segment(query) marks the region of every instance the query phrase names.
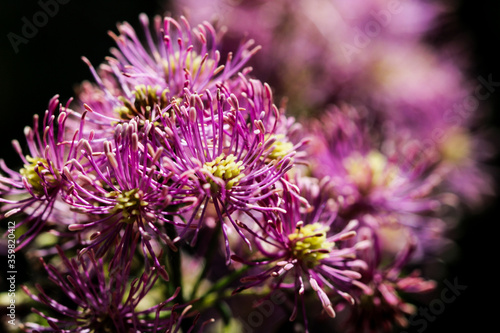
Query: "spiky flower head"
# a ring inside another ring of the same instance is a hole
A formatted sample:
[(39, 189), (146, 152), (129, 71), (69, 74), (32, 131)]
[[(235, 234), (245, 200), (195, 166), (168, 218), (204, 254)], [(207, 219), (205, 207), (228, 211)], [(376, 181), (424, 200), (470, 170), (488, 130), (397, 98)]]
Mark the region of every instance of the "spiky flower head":
[[(62, 203), (61, 195), (68, 188), (68, 184), (63, 174), (63, 169), (68, 161), (75, 157), (77, 153), (77, 143), (81, 136), (78, 130), (69, 127), (66, 122), (71, 112), (67, 105), (61, 105), (56, 94), (50, 101), (41, 123), (38, 115), (34, 115), (33, 128), (25, 127), (26, 144), (30, 153), (25, 155), (22, 150), (21, 145), (17, 140), (13, 140), (13, 146), (19, 155), (23, 165), (19, 170), (11, 170), (1, 159), (0, 166), (6, 176), (0, 175), (0, 184), (2, 184), (0, 203), (3, 203), (2, 210), (2, 217), (22, 216), (22, 220), (16, 225), (19, 227), (25, 225), (28, 229), (18, 240), (20, 249), (28, 244), (41, 232), (48, 228), (62, 230), (74, 219), (73, 215)], [(68, 166), (67, 173), (74, 173), (74, 167)], [(82, 115), (81, 120), (86, 116)]]
[(254, 216), (253, 222), (257, 227), (240, 222), (241, 226), (254, 236), (253, 240), (261, 256), (255, 256), (252, 261), (234, 255), (234, 260), (261, 268), (261, 273), (243, 278), (244, 285), (235, 291), (237, 292), (261, 285), (268, 279), (272, 289), (292, 289), (295, 295), (295, 305), (290, 320), (294, 320), (298, 313), (298, 304), (302, 302), (302, 313), (307, 323), (307, 312), (304, 305), (304, 295), (309, 292), (316, 293), (326, 314), (331, 317), (335, 317), (334, 305), (331, 299), (331, 293), (340, 296), (353, 304), (354, 298), (349, 294), (361, 284), (358, 280), (361, 276), (356, 270), (365, 266), (364, 262), (356, 259), (356, 251), (370, 245), (367, 241), (344, 246), (347, 240), (351, 239), (356, 235), (357, 221), (352, 221), (346, 225), (337, 224), (336, 215), (336, 205), (326, 194), (330, 185), (327, 178), (318, 183), (316, 179), (301, 178), (300, 197), (285, 186), (281, 199), (283, 211), (265, 214), (260, 218)]
[(186, 206), (182, 196), (184, 184), (172, 180), (173, 171), (170, 167), (170, 163), (165, 163), (164, 149), (150, 139), (155, 125), (147, 123), (144, 129), (140, 130), (134, 119), (127, 123), (116, 125), (113, 143), (105, 140), (102, 151), (94, 151), (88, 141), (83, 141), (80, 161), (73, 160), (72, 164), (81, 172), (75, 177), (67, 175), (72, 189), (63, 197), (75, 212), (94, 217), (91, 221), (70, 224), (69, 229), (74, 232), (82, 234), (83, 244), (87, 249), (94, 248), (98, 257), (113, 249), (115, 259), (120, 257), (130, 244), (139, 234), (145, 258), (151, 257), (154, 265), (164, 278), (168, 279), (163, 266), (160, 262), (161, 252), (155, 251), (153, 243), (166, 245), (176, 251), (167, 229), (173, 227), (172, 215), (174, 210), (171, 206)]
[(179, 328), (177, 324), (183, 318), (177, 312), (173, 302), (179, 293), (179, 289), (158, 305), (144, 307), (143, 304), (158, 279), (158, 275), (153, 267), (150, 271), (144, 273), (138, 278), (132, 279), (130, 273), (135, 246), (131, 244), (126, 260), (108, 263), (101, 258), (97, 259), (91, 250), (76, 258), (68, 259), (62, 250), (58, 248), (62, 267), (58, 268), (41, 260), (50, 280), (55, 284), (55, 288), (68, 299), (63, 303), (59, 296), (50, 297), (39, 285), (35, 294), (28, 287), (23, 286), (24, 291), (34, 300), (50, 310), (46, 311), (35, 309), (32, 310), (46, 320), (49, 326), (33, 323), (22, 324), (27, 332), (162, 332), (166, 331), (177, 332)]
[(254, 42), (249, 40), (241, 45), (234, 53), (230, 52), (225, 56), (226, 60), (225, 64), (220, 63), (219, 41), (221, 32), (217, 32), (211, 24), (204, 22), (193, 29), (186, 18), (181, 16), (178, 21), (170, 17), (154, 17), (152, 29), (148, 17), (143, 14), (139, 16), (144, 30), (144, 44), (129, 23), (118, 24), (119, 35), (110, 32), (118, 47), (112, 49), (112, 56), (96, 70), (85, 57), (84, 60), (89, 66), (97, 84), (97, 87), (87, 82), (82, 85), (79, 98), (87, 110), (92, 110), (94, 125), (101, 131), (109, 130), (110, 123), (126, 122), (135, 117), (141, 126), (145, 120), (154, 121), (155, 116), (172, 102), (183, 98), (185, 87), (192, 91), (202, 91), (207, 89), (215, 93), (217, 83), (230, 81), (239, 72), (249, 72), (243, 66), (259, 48), (253, 46)]
[(358, 255), (367, 265), (360, 272), (362, 276), (363, 288), (352, 294), (357, 300), (356, 306), (339, 304), (339, 310), (347, 312), (346, 320), (338, 324), (347, 326), (349, 332), (364, 332), (369, 333), (393, 331), (395, 327), (406, 328), (409, 323), (408, 318), (416, 312), (416, 308), (409, 300), (408, 295), (419, 295), (427, 293), (436, 288), (436, 281), (424, 279), (418, 270), (407, 272), (407, 267), (415, 253), (415, 242), (409, 241), (389, 264), (383, 262), (382, 250), (375, 234), (368, 228), (361, 228), (358, 232), (357, 238), (361, 241), (370, 238), (372, 246), (358, 251)]
[(221, 57), (218, 44), (220, 40), (221, 31), (216, 31), (212, 25), (205, 21), (192, 29), (187, 19), (181, 15), (178, 21), (170, 17), (162, 18), (158, 16), (153, 19), (153, 27), (150, 31), (148, 16), (141, 14), (140, 19), (143, 26), (146, 43), (141, 43), (133, 28), (127, 23), (119, 24), (118, 29), (121, 34), (117, 36), (111, 33), (117, 44), (117, 49), (111, 50), (117, 61), (111, 65), (122, 72), (136, 83), (141, 83), (147, 86), (158, 86), (167, 90), (170, 95), (180, 97), (187, 81), (189, 89), (200, 91), (213, 88), (216, 81), (224, 81), (237, 73), (248, 60), (259, 48), (252, 48), (253, 41), (249, 40), (234, 53), (229, 54), (225, 65), (218, 64)]
[[(164, 145), (166, 154), (174, 172), (173, 179), (183, 184), (186, 191), (186, 197), (193, 200), (195, 208), (183, 215), (176, 225), (185, 229), (179, 235), (180, 240), (193, 228), (198, 231), (203, 223), (207, 208), (211, 206), (221, 224), (227, 219), (249, 246), (249, 242), (230, 215), (236, 211), (243, 212), (253, 210), (272, 210), (277, 208), (261, 204), (267, 197), (276, 194), (276, 185), (293, 165), (295, 146), (291, 146), (289, 151), (282, 152), (278, 159), (269, 157), (274, 153), (277, 139), (280, 114), (273, 103), (271, 89), (259, 81), (245, 79), (246, 85), (234, 91), (221, 84), (215, 96), (209, 90), (199, 93), (185, 89), (184, 97), (180, 103), (171, 103), (170, 117), (161, 117), (162, 124), (157, 132), (159, 141)], [(228, 237), (225, 224), (222, 231)], [(231, 251), (226, 247), (228, 259)]]

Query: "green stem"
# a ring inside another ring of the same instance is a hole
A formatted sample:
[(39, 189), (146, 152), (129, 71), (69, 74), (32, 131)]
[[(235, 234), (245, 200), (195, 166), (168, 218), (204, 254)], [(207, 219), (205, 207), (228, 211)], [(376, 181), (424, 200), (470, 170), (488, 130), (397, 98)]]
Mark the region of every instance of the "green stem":
[[(174, 293), (177, 287), (182, 287), (181, 264), (181, 255), (180, 250), (174, 251), (168, 247), (165, 248), (167, 249), (166, 256), (166, 266), (169, 277), (168, 289), (170, 294)], [(173, 225), (167, 224), (166, 229), (167, 234), (170, 239), (177, 237), (177, 233)], [(184, 304), (184, 299), (182, 291), (181, 291), (178, 297), (181, 304)]]
[[(170, 280), (168, 284), (169, 295), (172, 295), (175, 291), (177, 287), (181, 287), (180, 293), (177, 297), (177, 303), (181, 304), (185, 304), (185, 299), (183, 293), (182, 283), (181, 260), (181, 253), (180, 249), (174, 251), (167, 246), (166, 260), (167, 270), (169, 274), (169, 278)], [(183, 332), (187, 332), (191, 328), (194, 323), (194, 318), (188, 316), (184, 318), (181, 323), (181, 327)], [(171, 239), (174, 239), (178, 236), (174, 226), (175, 225), (167, 224), (166, 229), (167, 236)]]
[(222, 293), (224, 290), (250, 268), (250, 266), (245, 266), (220, 279), (212, 285), (210, 289), (201, 297), (197, 301), (199, 306), (198, 310), (202, 310), (211, 307), (215, 303), (221, 299), (226, 297), (227, 295)]
[(208, 250), (206, 256), (204, 267), (202, 271), (199, 275), (194, 285), (189, 299), (191, 300), (195, 299), (196, 295), (201, 284), (203, 280), (208, 274), (208, 273), (212, 267), (211, 265), (211, 261), (213, 258), (215, 253), (215, 249), (217, 249), (217, 244), (218, 240), (221, 230), (220, 224), (218, 224), (212, 235), (208, 246)]

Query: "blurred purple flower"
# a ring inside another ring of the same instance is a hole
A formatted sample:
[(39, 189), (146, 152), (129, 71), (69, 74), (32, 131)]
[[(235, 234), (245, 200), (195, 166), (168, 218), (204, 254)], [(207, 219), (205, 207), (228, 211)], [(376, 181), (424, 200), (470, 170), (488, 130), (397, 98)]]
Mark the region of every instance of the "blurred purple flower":
[(326, 112), (312, 127), (315, 145), (311, 148), (312, 174), (318, 177), (330, 177), (334, 185), (333, 195), (339, 203), (339, 218), (347, 221), (357, 218), (364, 226), (369, 225), (376, 232), (386, 227), (402, 229), (403, 234), (419, 235), (419, 253), (434, 252), (448, 244), (443, 237), (448, 228), (439, 210), (448, 204), (447, 195), (439, 186), (443, 184), (443, 176), (439, 169), (426, 159), (419, 160), (408, 151), (403, 155), (391, 137), (387, 137), (375, 129), (376, 120), (350, 106), (344, 106), (340, 108), (335, 107)]
[(356, 92), (360, 86), (370, 88), (361, 77), (371, 73), (370, 66), (385, 55), (376, 52), (381, 44), (388, 41), (396, 45), (402, 43), (411, 47), (420, 43), (424, 36), (435, 28), (440, 14), (450, 11), (450, 6), (423, 1), (405, 2), (396, 2), (389, 0), (376, 0), (347, 2), (334, 0), (293, 1), (289, 0), (269, 1), (239, 1), (213, 0), (207, 1), (192, 0), (188, 1), (174, 1), (172, 5), (176, 13), (184, 13), (191, 21), (198, 22), (208, 19), (228, 28), (226, 43), (237, 41), (245, 35), (255, 39), (262, 49), (254, 59), (255, 67), (259, 78), (271, 83), (282, 95), (290, 98), (293, 111), (303, 113), (316, 112), (316, 108), (321, 108), (338, 98), (361, 97)]

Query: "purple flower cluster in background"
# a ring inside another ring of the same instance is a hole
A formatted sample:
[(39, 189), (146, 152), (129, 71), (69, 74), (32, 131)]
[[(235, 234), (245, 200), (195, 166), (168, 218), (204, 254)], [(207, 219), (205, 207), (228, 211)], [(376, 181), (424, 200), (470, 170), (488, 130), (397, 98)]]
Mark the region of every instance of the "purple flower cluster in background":
[[(424, 41), (442, 14), (453, 10), (440, 3), (420, 1), (357, 1), (289, 0), (267, 1), (173, 1), (175, 17), (139, 17), (142, 29), (136, 31), (129, 23), (119, 24), (111, 56), (97, 67), (85, 58), (94, 79), (79, 85), (73, 99), (64, 102), (52, 97), (44, 114), (34, 116), (33, 127), (25, 127), (25, 142), (12, 141), (24, 167), (16, 171), (0, 160), (0, 199), (2, 217), (17, 220), (18, 249), (32, 254), (34, 268), (40, 269), (41, 280), (23, 287), (33, 312), (21, 320), (25, 332), (241, 332), (253, 328), (272, 332), (290, 320), (298, 330), (319, 332), (314, 323), (321, 322), (325, 331), (386, 332), (406, 327), (416, 305), (435, 289), (441, 273), (428, 268), (447, 258), (453, 249), (452, 231), (460, 224), (464, 208), (480, 210), (495, 193), (485, 162), (492, 154), (480, 107), (470, 101), (476, 87), (464, 73), (462, 58), (452, 56), (454, 46), (438, 47)], [(251, 321), (253, 308), (276, 299), (275, 295), (283, 296), (264, 324)]]

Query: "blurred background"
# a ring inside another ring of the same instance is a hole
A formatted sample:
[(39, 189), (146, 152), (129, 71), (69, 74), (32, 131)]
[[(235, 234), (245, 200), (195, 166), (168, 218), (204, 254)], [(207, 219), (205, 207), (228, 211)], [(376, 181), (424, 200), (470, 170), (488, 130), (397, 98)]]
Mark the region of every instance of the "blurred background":
[[(75, 85), (84, 80), (92, 80), (89, 69), (80, 58), (85, 55), (95, 66), (103, 61), (113, 43), (106, 31), (115, 30), (116, 22), (127, 21), (138, 28), (138, 14), (142, 12), (149, 15), (164, 14), (169, 8), (168, 2), (155, 0), (131, 1), (63, 0), (52, 16), (35, 31), (29, 31), (32, 37), (24, 39), (22, 31), (24, 17), (30, 21), (41, 8), (38, 1), (1, 0), (0, 5), (0, 133), (1, 140), (0, 155), (12, 168), (20, 167), (18, 158), (9, 143), (13, 138), (23, 141), (23, 127), (32, 124), (32, 114), (44, 112), (51, 97), (59, 93), (62, 103), (73, 95)], [(496, 330), (499, 289), (493, 282), (498, 279), (495, 268), (498, 254), (496, 231), (500, 220), (499, 202), (493, 202), (485, 211), (468, 217), (458, 235), (459, 260), (449, 264), (450, 281), (457, 277), (459, 284), (468, 286), (456, 301), (446, 306), (445, 311), (429, 324), (425, 332), (446, 332), (462, 329), (468, 324), (477, 332)], [(491, 77), (493, 81), (500, 82), (500, 52), (498, 46), (500, 42), (500, 2), (495, 0), (463, 0), (454, 2), (457, 9), (456, 15), (444, 21), (436, 38), (462, 38), (469, 46), (473, 62), (470, 77)], [(493, 126), (500, 126), (500, 87), (484, 102), (491, 105)], [(495, 167), (500, 166), (498, 158), (491, 164)]]

